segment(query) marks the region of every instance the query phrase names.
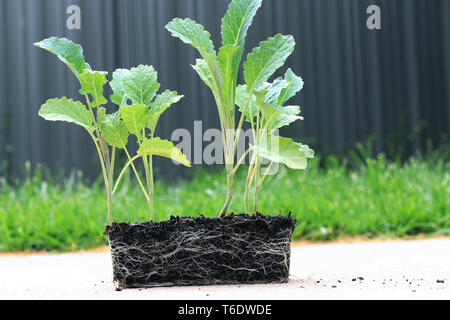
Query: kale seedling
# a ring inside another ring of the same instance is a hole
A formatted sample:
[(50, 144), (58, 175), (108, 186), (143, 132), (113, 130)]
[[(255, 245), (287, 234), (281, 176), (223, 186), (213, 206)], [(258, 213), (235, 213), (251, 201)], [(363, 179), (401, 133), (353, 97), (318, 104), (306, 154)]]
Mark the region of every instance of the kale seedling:
[[(69, 67), (79, 81), (81, 88), (79, 92), (86, 99), (86, 105), (79, 101), (75, 101), (66, 97), (51, 99), (41, 106), (38, 114), (46, 120), (55, 121), (64, 121), (77, 124), (85, 128), (93, 140), (99, 157), (107, 193), (108, 203), (108, 219), (112, 223), (112, 198), (126, 169), (131, 166), (149, 206), (151, 221), (154, 217), (153, 206), (153, 172), (152, 159), (153, 155), (170, 158), (186, 166), (190, 166), (189, 162), (179, 149), (175, 148), (172, 142), (158, 138), (154, 134), (159, 117), (170, 105), (179, 101), (182, 97), (175, 92), (167, 90), (157, 95), (160, 85), (157, 81), (157, 73), (152, 66), (141, 65), (135, 68), (128, 69), (117, 69), (113, 74), (113, 78), (110, 85), (114, 93), (110, 100), (118, 106), (118, 111), (108, 114), (103, 106), (108, 103), (103, 94), (104, 86), (107, 82), (107, 72), (93, 71), (85, 61), (82, 48), (68, 39), (52, 37), (34, 44), (54, 54)], [(128, 158), (128, 162), (122, 169), (116, 181), (114, 183), (114, 173), (116, 149), (122, 149)], [(135, 156), (131, 156), (127, 148), (129, 134), (136, 135), (139, 148)], [(144, 165), (147, 188), (145, 188), (133, 162), (138, 158), (142, 158)]]
[[(275, 131), (294, 122), (303, 118), (299, 116), (300, 110), (300, 106), (284, 106), (286, 102), (302, 89), (303, 85), (302, 79), (294, 74), (292, 70), (288, 69), (283, 78), (279, 77), (271, 83), (265, 83), (251, 94), (247, 91), (247, 85), (238, 85), (236, 102), (242, 112), (246, 112), (246, 119), (250, 124), (253, 133), (254, 143), (250, 148), (254, 152), (250, 162), (245, 187), (244, 200), (247, 212), (250, 212), (248, 202), (248, 193), (254, 182), (254, 201), (253, 210), (257, 213), (257, 200), (258, 192), (273, 163), (282, 163), (293, 169), (306, 169), (307, 163), (307, 158), (314, 158), (314, 151), (306, 145), (300, 143), (296, 143), (290, 139), (274, 135)], [(271, 161), (261, 176), (261, 157)], [(250, 103), (245, 111), (245, 104), (250, 98)]]
[[(175, 18), (165, 26), (171, 34), (197, 49), (202, 58), (197, 60), (193, 68), (213, 93), (219, 116), (224, 148), (225, 167), (227, 174), (227, 194), (225, 202), (220, 212), (221, 217), (225, 215), (232, 199), (233, 191), (233, 177), (242, 162), (250, 150), (246, 151), (235, 164), (236, 150), (245, 117), (249, 121), (257, 121), (252, 125), (256, 142), (262, 138), (259, 133), (264, 129), (271, 127), (278, 113), (288, 116), (295, 116), (300, 110), (296, 108), (282, 108), (276, 103), (265, 103), (261, 110), (261, 103), (255, 103), (256, 96), (261, 102), (266, 100), (265, 95), (275, 93), (275, 88), (267, 87), (266, 82), (285, 62), (288, 57), (294, 50), (295, 42), (292, 36), (279, 34), (264, 41), (248, 55), (243, 66), (245, 83), (245, 87), (237, 87), (237, 77), (244, 49), (246, 35), (255, 15), (263, 0), (232, 0), (223, 19), (221, 27), (222, 47), (216, 52), (214, 45), (210, 38), (210, 33), (205, 30), (203, 26), (188, 18), (184, 19)], [(249, 172), (250, 180), (259, 179), (259, 156), (270, 156), (263, 152), (263, 148), (259, 142), (253, 148), (254, 154), (258, 154), (252, 161)], [(278, 155), (270, 154), (274, 161), (282, 160), (293, 148), (302, 149), (298, 144), (280, 138), (280, 147)], [(241, 115), (236, 125), (236, 106), (238, 98), (239, 100)], [(260, 111), (266, 115), (262, 119), (259, 115)]]

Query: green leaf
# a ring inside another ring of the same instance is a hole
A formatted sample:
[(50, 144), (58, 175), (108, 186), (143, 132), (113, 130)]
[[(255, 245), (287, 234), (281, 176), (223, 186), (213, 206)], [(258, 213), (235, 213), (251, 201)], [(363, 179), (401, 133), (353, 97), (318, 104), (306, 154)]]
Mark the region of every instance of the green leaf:
[(268, 129), (271, 128), (271, 123), (272, 125), (273, 120), (282, 114), (285, 114), (286, 112), (283, 108), (283, 107), (272, 104), (268, 104), (264, 102), (263, 102), (259, 104), (261, 107), (262, 112), (264, 121), (264, 127)]
[(223, 84), (222, 71), (220, 67), (219, 62), (217, 58), (214, 54), (204, 54), (203, 56), (209, 73), (211, 74), (213, 81), (213, 92), (214, 90), (216, 96), (221, 99), (223, 90)]
[(260, 156), (276, 163), (282, 163), (293, 169), (306, 169), (307, 163), (307, 158), (314, 158), (314, 151), (307, 146), (300, 143), (295, 143), (292, 139), (275, 136), (270, 136), (269, 138), (263, 139), (257, 144), (251, 146), (251, 149)]
[(116, 69), (113, 74), (112, 79), (109, 84), (113, 91), (113, 95), (110, 96), (111, 101), (117, 105), (119, 106), (123, 103), (124, 104), (128, 103), (124, 100), (125, 94), (124, 90), (123, 83), (124, 78), (126, 78), (130, 76), (130, 71), (126, 69)]
[(182, 164), (188, 167), (191, 166), (185, 155), (178, 148), (174, 147), (173, 143), (167, 140), (163, 140), (157, 137), (152, 139), (145, 139), (138, 151), (138, 155), (142, 156), (149, 155), (155, 155), (164, 157), (169, 158)]
[(82, 74), (84, 70), (91, 68), (84, 60), (83, 51), (82, 47), (65, 38), (50, 37), (52, 38), (45, 39), (39, 42), (33, 44), (38, 47), (46, 50), (56, 55), (62, 61), (78, 76)]
[(255, 48), (247, 57), (247, 59), (243, 66), (244, 66), (244, 77), (249, 91), (259, 87), (268, 80), (271, 75), (280, 67), (284, 64), (288, 56), (293, 52), (295, 44), (294, 38), (291, 36), (286, 36), (278, 34), (273, 37), (268, 38), (266, 41), (262, 41), (259, 47)]
[(132, 100), (133, 104), (144, 104), (147, 106), (149, 106), (156, 93), (159, 89), (160, 85), (157, 81), (157, 73), (152, 66), (142, 65), (137, 66), (139, 67), (131, 68), (129, 73), (126, 73), (123, 79), (123, 92), (126, 96)]
[(80, 75), (81, 88), (80, 93), (82, 94), (89, 93), (92, 97), (91, 106), (95, 108), (108, 102), (103, 95), (103, 87), (107, 82), (106, 78), (107, 72), (86, 70)]
[(202, 79), (211, 89), (217, 101), (221, 101), (222, 99), (223, 81), (221, 69), (219, 65), (213, 43), (210, 39), (210, 33), (205, 30), (203, 26), (188, 18), (184, 19), (176, 18), (166, 25), (166, 29), (175, 37), (179, 38), (184, 42), (191, 45), (197, 49), (204, 60), (197, 60), (197, 64), (193, 66)]
[(91, 114), (81, 102), (70, 99), (64, 97), (60, 99), (51, 99), (41, 106), (38, 114), (43, 118), (50, 121), (63, 121), (76, 124), (81, 126), (85, 128), (91, 132), (95, 129), (93, 125), (93, 120)]
[(175, 91), (174, 91), (167, 90), (162, 93), (157, 95), (157, 96), (151, 105), (151, 113), (161, 113), (165, 111), (170, 105), (176, 103), (181, 100), (184, 96), (179, 94)]
[[(236, 103), (238, 107), (240, 112), (243, 112), (246, 103), (249, 98), (250, 93), (247, 90), (246, 85), (239, 85), (236, 90)], [(253, 94), (252, 96), (247, 106), (247, 107), (245, 115), (245, 119), (250, 123), (254, 123), (253, 119), (257, 116), (258, 112), (258, 106), (256, 100), (256, 98)]]
[(238, 68), (235, 68), (234, 62), (238, 51), (238, 47), (234, 45), (224, 45), (219, 51), (217, 59), (221, 72), (221, 76), (223, 80), (223, 98), (228, 100), (224, 102), (234, 110), (234, 104), (230, 100), (234, 97), (235, 83), (235, 79), (237, 78), (237, 74)]
[(134, 134), (138, 139), (138, 141), (141, 141), (143, 137), (143, 130), (146, 126), (148, 120), (149, 112), (148, 107), (143, 104), (135, 104), (131, 105), (124, 106), (119, 109), (120, 116), (123, 121), (131, 134)]
[(222, 43), (222, 48), (219, 50), (218, 57), (219, 64), (222, 72), (223, 86), (223, 96), (224, 104), (228, 107), (230, 112), (234, 112), (235, 104), (235, 94), (238, 72), (242, 55), (244, 50), (245, 38), (249, 27), (258, 9), (261, 5), (261, 0), (233, 0), (229, 6), (226, 14), (223, 18), (221, 27)]
[[(268, 129), (272, 132), (282, 127), (287, 126), (294, 122), (298, 120), (302, 120), (304, 119), (300, 116), (292, 114), (281, 113), (273, 119), (273, 121), (269, 124), (269, 128)], [(294, 107), (299, 108), (298, 106), (287, 106), (283, 109)], [(299, 110), (298, 113), (300, 112)]]
[[(266, 129), (274, 130), (278, 128), (294, 121), (301, 118), (293, 115), (300, 113), (300, 109), (293, 109), (291, 106), (284, 108), (276, 104), (281, 91), (289, 85), (289, 82), (281, 78), (277, 78), (273, 83), (264, 83), (259, 90), (255, 90), (251, 100), (247, 106), (246, 116), (246, 120), (251, 123), (250, 119), (254, 119), (257, 115), (260, 108), (262, 108), (266, 123), (270, 126)], [(239, 85), (236, 91), (236, 103), (238, 106), (240, 111), (242, 112), (245, 104), (250, 94), (247, 89), (247, 85)]]
[(262, 2), (261, 0), (233, 0), (230, 4), (226, 14), (222, 20), (221, 32), (222, 38), (222, 46), (231, 45), (236, 45), (241, 49), (244, 45), (248, 29), (251, 24), (254, 17)]
[(107, 142), (110, 146), (119, 148), (124, 149), (128, 142), (128, 134), (129, 136), (128, 130), (124, 122), (121, 121), (119, 113), (115, 112), (116, 113), (105, 115), (101, 124), (102, 132), (103, 136)]
[(259, 90), (255, 90), (254, 93), (256, 97), (256, 103), (261, 108), (263, 116), (264, 128), (272, 131), (281, 125), (283, 126), (301, 118), (294, 117), (300, 112), (300, 108), (296, 106), (281, 107), (273, 102), (278, 100), (278, 97), (282, 89), (286, 87), (288, 83), (282, 79), (278, 79), (271, 83), (265, 83)]
[(205, 60), (203, 59), (197, 59), (195, 65), (191, 65), (193, 69), (197, 72), (201, 79), (210, 89), (214, 91), (215, 90), (215, 86), (213, 77), (211, 73)]
[(200, 52), (203, 57), (205, 53), (206, 54), (214, 55), (216, 54), (213, 43), (210, 38), (210, 33), (205, 30), (203, 26), (188, 18), (184, 19), (176, 18), (170, 22), (166, 25), (166, 29), (171, 32), (172, 36), (176, 37), (183, 41), (184, 43), (189, 44), (196, 48)]
[(277, 116), (281, 114), (287, 112), (282, 107), (272, 103), (268, 103), (266, 100), (267, 94), (268, 96), (269, 90), (267, 89), (267, 85), (257, 90), (254, 91), (254, 95), (256, 96), (256, 102), (260, 109), (261, 109), (264, 120), (266, 126), (269, 125), (272, 120)]
[(157, 95), (155, 99), (151, 104), (149, 115), (149, 121), (148, 126), (153, 132), (158, 120), (162, 113), (171, 105), (181, 100), (184, 96), (179, 94), (175, 91), (166, 90), (162, 93)]
[(106, 109), (103, 107), (99, 107), (97, 110), (97, 123), (100, 130), (101, 130), (101, 126), (104, 118), (105, 118), (106, 114)]
[(277, 105), (283, 105), (292, 97), (303, 88), (303, 83), (304, 85), (302, 78), (295, 75), (291, 69), (289, 68), (285, 74), (284, 79), (289, 82), (289, 85), (285, 88), (282, 91), (279, 97)]
[(298, 106), (290, 105), (292, 106), (284, 106), (283, 108), (285, 112), (283, 113), (290, 115), (298, 115), (301, 111), (300, 107)]
[(199, 75), (204, 82), (212, 91), (217, 102), (221, 99), (221, 95), (220, 90), (222, 90), (223, 85), (222, 83), (222, 79), (220, 67), (217, 61), (212, 60), (211, 59), (209, 63), (203, 59), (196, 59), (196, 65), (191, 65), (194, 69)]
[(266, 83), (261, 87), (267, 90), (266, 96), (265, 94), (264, 100), (266, 103), (280, 105), (280, 106), (283, 104), (278, 104), (279, 97), (282, 91), (283, 90), (289, 86), (289, 82), (281, 78), (278, 78), (273, 81), (273, 83)]

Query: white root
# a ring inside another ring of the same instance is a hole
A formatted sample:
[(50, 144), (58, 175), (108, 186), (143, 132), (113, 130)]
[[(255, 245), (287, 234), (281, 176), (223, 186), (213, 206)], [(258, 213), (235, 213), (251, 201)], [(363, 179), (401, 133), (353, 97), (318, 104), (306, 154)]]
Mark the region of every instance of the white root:
[[(199, 218), (195, 219), (175, 218), (163, 223), (159, 228), (156, 223), (114, 224), (107, 228), (112, 257), (115, 285), (122, 288), (131, 287), (144, 287), (223, 284), (287, 282), (289, 274), (290, 240), (295, 223), (295, 219), (288, 217), (270, 217), (261, 215), (257, 218), (241, 215), (220, 219)], [(279, 219), (278, 227), (271, 228), (271, 219)], [(164, 223), (172, 223), (172, 229), (160, 229)], [(201, 219), (213, 221), (215, 223), (195, 223)], [(148, 231), (154, 229), (159, 230), (159, 235)]]

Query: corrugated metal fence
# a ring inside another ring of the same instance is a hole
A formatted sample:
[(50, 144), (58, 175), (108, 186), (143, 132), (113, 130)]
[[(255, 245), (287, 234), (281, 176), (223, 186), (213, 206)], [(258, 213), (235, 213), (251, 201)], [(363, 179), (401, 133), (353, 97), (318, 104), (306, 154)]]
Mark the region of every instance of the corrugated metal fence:
[[(388, 145), (402, 146), (409, 152), (423, 146), (427, 138), (437, 141), (442, 134), (448, 132), (450, 115), (450, 0), (265, 0), (248, 34), (247, 51), (274, 33), (293, 34), (297, 43), (295, 53), (288, 59), (288, 66), (305, 79), (305, 87), (294, 103), (301, 104), (305, 121), (297, 123), (284, 133), (308, 141), (320, 152), (342, 152), (372, 134), (376, 137), (375, 144), (376, 151), (385, 150)], [(0, 159), (9, 161), (14, 171), (26, 160), (51, 167), (79, 168), (90, 174), (97, 174), (95, 153), (88, 136), (77, 127), (65, 124), (45, 122), (37, 116), (39, 105), (49, 98), (63, 96), (78, 97), (76, 80), (66, 67), (53, 56), (31, 45), (35, 42), (50, 36), (63, 36), (83, 45), (87, 62), (95, 69), (111, 72), (116, 68), (150, 63), (158, 70), (163, 89), (171, 88), (187, 97), (162, 117), (158, 134), (168, 139), (175, 128), (186, 128), (192, 132), (194, 120), (203, 120), (203, 129), (218, 127), (218, 119), (210, 92), (190, 67), (196, 56), (195, 51), (169, 35), (163, 26), (174, 17), (191, 17), (206, 26), (217, 46), (220, 38), (219, 22), (229, 3), (223, 0), (0, 0), (0, 7)], [(373, 3), (381, 7), (382, 30), (370, 30), (366, 27), (367, 7)], [(73, 3), (81, 7), (81, 30), (67, 30), (67, 7)], [(163, 168), (175, 168), (169, 164)]]

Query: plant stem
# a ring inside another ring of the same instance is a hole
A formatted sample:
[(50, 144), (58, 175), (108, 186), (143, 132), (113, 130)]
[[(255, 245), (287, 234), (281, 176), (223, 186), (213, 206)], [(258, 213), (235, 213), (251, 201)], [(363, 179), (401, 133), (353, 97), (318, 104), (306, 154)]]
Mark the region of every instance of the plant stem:
[(115, 146), (114, 148), (113, 146), (112, 151), (110, 165), (109, 177), (110, 181), (110, 185), (111, 187), (113, 186), (114, 176), (115, 157), (116, 150)]
[(154, 218), (154, 211), (153, 200), (154, 190), (153, 171), (153, 166), (152, 168), (153, 163), (152, 159), (152, 155), (150, 153), (149, 160), (149, 178), (150, 182), (149, 191), (149, 203), (151, 220), (152, 222)]
[(112, 194), (114, 195), (123, 175), (128, 167), (130, 166), (131, 162), (132, 162), (137, 159), (141, 155), (137, 155), (127, 162), (127, 163), (123, 168), (118, 177), (114, 186)]
[(145, 177), (146, 177), (147, 191), (148, 196), (147, 201), (149, 207), (150, 217), (151, 219), (152, 213), (152, 203), (151, 199), (150, 199), (152, 195), (151, 194), (150, 187), (151, 183), (150, 182), (149, 163), (148, 156), (146, 155), (145, 154), (142, 158), (144, 167)]
[(251, 164), (250, 165), (249, 170), (246, 181), (246, 188), (244, 196), (245, 203), (248, 215), (249, 213), (250, 215), (250, 210), (248, 204), (248, 194), (251, 188), (256, 172), (256, 160), (255, 160), (257, 156), (256, 153), (255, 153), (252, 158)]
[(224, 151), (224, 159), (228, 159), (228, 144), (226, 134), (226, 127), (224, 126), (222, 112), (221, 113), (221, 108), (218, 108), (219, 118), (222, 139)]
[(100, 134), (97, 124), (90, 102), (89, 98), (87, 94), (85, 94), (85, 98), (95, 127), (94, 131), (97, 137), (92, 132), (88, 130), (89, 133), (94, 142), (100, 159), (105, 186), (107, 190), (107, 199), (108, 197), (107, 205), (108, 219), (111, 223), (113, 221), (112, 216), (112, 179), (110, 178), (111, 170), (111, 164), (109, 161), (109, 156), (106, 154), (109, 150), (107, 146), (105, 151), (104, 142)]
[(113, 222), (112, 213), (112, 193), (110, 188), (108, 188), (107, 191), (107, 196), (108, 214), (108, 218), (111, 224)]
[(235, 174), (238, 169), (240, 165), (244, 160), (247, 155), (250, 151), (250, 149), (247, 149), (243, 155), (241, 157), (235, 166), (231, 173), (233, 175)]
[(258, 186), (257, 184), (258, 190), (259, 190), (261, 186), (269, 171), (273, 163), (273, 161), (271, 161), (269, 165), (264, 172), (262, 178), (258, 184)]
[(108, 188), (109, 184), (109, 182), (106, 168), (105, 167), (105, 166), (102, 153), (95, 137), (92, 132), (88, 131), (92, 138), (96, 147), (100, 160), (102, 169), (103, 177), (104, 175), (104, 180), (106, 188)]
[(226, 142), (224, 146), (225, 150), (225, 154), (224, 156), (226, 160), (225, 164), (227, 169), (227, 194), (225, 202), (220, 212), (219, 218), (225, 216), (231, 202), (233, 194), (233, 177), (242, 162), (245, 158), (246, 153), (238, 162), (236, 166), (234, 166), (234, 154), (239, 140), (240, 134), (240, 130), (243, 124), (244, 119), (246, 110), (251, 98), (251, 94), (245, 103), (237, 129), (233, 130), (236, 134), (232, 137), (230, 137), (228, 132), (225, 132), (225, 138)]
[[(153, 203), (154, 189), (153, 168), (153, 162), (152, 151), (148, 156), (148, 166), (146, 172), (147, 176), (148, 194), (149, 192), (148, 204), (150, 212), (150, 221), (154, 221), (154, 207)], [(150, 136), (150, 141), (153, 141), (154, 137), (154, 132), (156, 127), (156, 123), (151, 129)], [(147, 164), (147, 156), (145, 156), (145, 161)], [(143, 133), (145, 137), (145, 128), (143, 132)]]
[(127, 149), (125, 147), (124, 149), (126, 154), (128, 158), (134, 172), (140, 186), (148, 202), (149, 195), (148, 197), (148, 195), (145, 189), (134, 165), (132, 158), (131, 158), (129, 153)]
[(252, 174), (253, 168), (253, 166), (252, 161), (249, 165), (249, 167), (245, 185), (244, 197), (244, 201), (247, 213), (248, 214), (250, 214), (250, 211), (248, 203), (248, 196), (249, 190), (251, 187), (252, 180), (250, 178)]
[(246, 111), (252, 96), (252, 91), (249, 96), (245, 104), (242, 112), (241, 115), (238, 126), (236, 129), (236, 136), (234, 140), (233, 149), (234, 151), (237, 147), (237, 145), (239, 141), (240, 135), (240, 130), (242, 127), (244, 120)]
[(112, 199), (113, 195), (112, 191), (113, 181), (114, 170), (115, 154), (115, 147), (113, 147), (112, 150), (111, 160), (109, 164), (110, 166), (108, 179), (109, 177), (109, 182), (107, 190), (108, 204), (108, 218), (111, 223), (113, 221), (112, 212)]
[[(250, 214), (250, 211), (248, 201), (248, 195), (253, 181), (252, 178), (254, 167), (256, 157), (256, 153), (254, 152), (250, 161), (245, 186), (244, 197), (244, 201), (247, 213), (248, 214)], [(255, 125), (252, 118), (250, 121), (252, 130), (253, 138), (256, 144), (258, 142), (257, 133), (255, 129)]]
[(228, 188), (226, 200), (221, 210), (219, 217), (223, 217), (225, 216), (229, 206), (231, 203), (233, 192), (233, 175), (227, 175), (227, 188)]
[(111, 223), (112, 221), (112, 212), (111, 207), (112, 199), (112, 195), (110, 183), (109, 174), (108, 175), (109, 170), (106, 169), (104, 161), (102, 152), (93, 133), (88, 130), (87, 130), (89, 133), (95, 145), (100, 159), (105, 186), (107, 190), (108, 202), (108, 218)]
[(255, 170), (255, 184), (254, 197), (254, 201), (253, 210), (256, 214), (257, 210), (257, 197), (260, 185), (259, 184), (260, 165), (260, 158), (261, 157), (257, 156)]

